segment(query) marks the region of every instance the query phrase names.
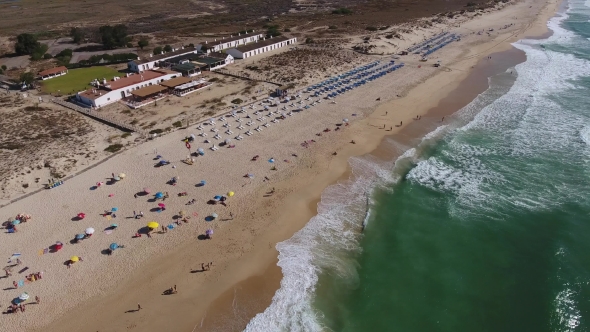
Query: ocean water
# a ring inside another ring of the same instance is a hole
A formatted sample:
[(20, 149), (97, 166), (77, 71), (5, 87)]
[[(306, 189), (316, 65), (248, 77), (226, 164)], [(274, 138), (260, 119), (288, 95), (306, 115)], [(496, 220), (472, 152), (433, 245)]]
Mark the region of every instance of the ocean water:
[[(271, 305), (248, 324), (245, 331), (430, 331), (468, 332), (477, 331), (590, 331), (590, 1), (571, 0), (566, 12), (548, 23), (554, 34), (546, 40), (522, 40), (513, 45), (527, 53), (527, 61), (490, 79), (490, 88), (457, 113), (449, 123), (436, 129), (395, 161), (383, 162), (369, 156), (351, 159), (354, 179), (330, 187), (323, 193), (317, 216), (290, 239), (278, 244), (279, 262), (284, 277)], [(389, 141), (391, 149), (403, 149), (395, 141)]]

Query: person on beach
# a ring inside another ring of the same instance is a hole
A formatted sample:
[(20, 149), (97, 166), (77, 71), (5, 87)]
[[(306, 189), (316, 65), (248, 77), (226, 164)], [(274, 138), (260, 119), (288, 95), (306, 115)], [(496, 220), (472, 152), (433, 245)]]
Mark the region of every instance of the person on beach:
[(13, 285), (15, 289), (18, 289), (18, 285), (17, 281), (13, 281)]
[(139, 214), (141, 218), (143, 218), (144, 214), (141, 210)]
[(136, 219), (137, 216), (136, 211), (133, 211), (133, 215), (136, 220), (137, 218)]
[(137, 309), (138, 311), (142, 309), (141, 305), (138, 303), (137, 305)]
[(38, 305), (40, 303), (40, 299), (39, 296), (35, 296), (35, 300)]
[(137, 199), (137, 194), (134, 194), (134, 198)]
[(175, 284), (173, 288), (174, 289), (174, 293), (177, 293), (177, 287)]
[(443, 115), (441, 122), (444, 122), (444, 118), (445, 118)]

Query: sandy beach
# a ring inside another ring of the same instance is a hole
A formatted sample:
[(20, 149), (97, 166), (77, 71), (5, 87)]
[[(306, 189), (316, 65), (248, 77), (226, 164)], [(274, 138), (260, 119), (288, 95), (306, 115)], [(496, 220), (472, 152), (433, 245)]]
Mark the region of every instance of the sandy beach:
[[(28, 305), (25, 313), (2, 315), (0, 331), (160, 331), (165, 330), (186, 331), (240, 331), (255, 314), (264, 310), (279, 287), (281, 275), (277, 263), (276, 243), (289, 238), (314, 215), (323, 190), (329, 185), (349, 178), (348, 158), (376, 151), (386, 136), (397, 135), (408, 149), (425, 133), (440, 125), (442, 116), (451, 114), (486, 88), (488, 69), (503, 67), (484, 64), (490, 54), (511, 50), (510, 43), (522, 38), (547, 33), (546, 22), (556, 11), (559, 1), (538, 2), (523, 0), (500, 10), (485, 14), (448, 30), (462, 36), (462, 40), (449, 45), (434, 54), (426, 64), (414, 54), (397, 59), (407, 65), (403, 68), (338, 97), (335, 105), (326, 100), (317, 105), (264, 128), (240, 141), (233, 140), (234, 148), (221, 147), (215, 152), (198, 135), (190, 149), (203, 148), (206, 155), (195, 158), (193, 166), (182, 163), (189, 153), (182, 138), (202, 132), (194, 125), (134, 147), (53, 189), (44, 191), (2, 208), (2, 218), (15, 217), (19, 212), (31, 215), (31, 220), (18, 226), (18, 233), (3, 234), (2, 254), (8, 257), (15, 252), (21, 253), (22, 266), (13, 267), (13, 275), (0, 281), (3, 291), (0, 297), (4, 309), (23, 292), (40, 297), (41, 304)], [(134, 237), (151, 220), (163, 225), (173, 224), (175, 228), (165, 232), (156, 229), (151, 236)], [(464, 98), (450, 97), (475, 70), (479, 74)], [(12, 281), (24, 279), (28, 273), (43, 271), (43, 278), (14, 289)], [(92, 237), (73, 245), (69, 241), (88, 227), (97, 229)], [(226, 200), (227, 206), (207, 204), (216, 195), (224, 195), (232, 190), (236, 194)], [(65, 243), (61, 251), (42, 253), (57, 241)], [(125, 246), (108, 256), (105, 251), (112, 242)], [(237, 117), (224, 117), (236, 136)], [(165, 201), (155, 201), (153, 194), (158, 191), (170, 193)], [(126, 173), (125, 179), (109, 184), (112, 173)], [(157, 154), (170, 161), (170, 165), (155, 167)], [(84, 259), (69, 268), (64, 264), (73, 255)], [(203, 125), (208, 140), (215, 142), (211, 125)], [(185, 211), (190, 219), (177, 225), (179, 211)], [(118, 208), (115, 218), (100, 215), (114, 207)], [(221, 120), (215, 126), (223, 138), (227, 137)], [(215, 231), (211, 240), (201, 240), (207, 229)], [(178, 294), (163, 295), (166, 289), (177, 285)], [(432, 68), (432, 62), (444, 59), (442, 68)], [(338, 126), (344, 117), (350, 119), (350, 126)], [(207, 271), (201, 271), (201, 263), (214, 265)], [(389, 61), (391, 57), (374, 56), (373, 60)], [(175, 186), (166, 183), (173, 177), (180, 179)], [(143, 219), (133, 218), (134, 212), (144, 212)], [(75, 218), (80, 211), (87, 215), (82, 221)], [(92, 191), (92, 186), (101, 181), (106, 184)], [(158, 209), (158, 202), (167, 204), (164, 212)], [(219, 216), (213, 222), (208, 219), (214, 212)], [(119, 226), (114, 230), (105, 230), (113, 223)], [(150, 194), (142, 195), (143, 188), (150, 188)], [(494, 29), (490, 35), (476, 32)], [(315, 140), (303, 148), (301, 142)], [(515, 52), (510, 59), (523, 56)], [(195, 186), (203, 180), (207, 183), (203, 186)], [(185, 205), (193, 198), (196, 204)], [(421, 114), (421, 121), (412, 120)], [(249, 115), (255, 110), (246, 108)]]

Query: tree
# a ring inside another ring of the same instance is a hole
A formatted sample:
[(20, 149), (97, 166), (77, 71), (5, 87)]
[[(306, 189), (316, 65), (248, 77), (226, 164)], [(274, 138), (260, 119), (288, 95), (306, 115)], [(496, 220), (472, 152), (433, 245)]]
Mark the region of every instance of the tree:
[(162, 52), (162, 47), (158, 46), (159, 47), (154, 48), (153, 53), (155, 55), (161, 54)]
[(149, 42), (147, 38), (141, 38), (138, 42), (138, 47), (140, 47), (143, 51), (143, 48), (149, 45)]
[(52, 57), (52, 55), (48, 53), (45, 53), (43, 56), (44, 59), (51, 59)]
[(35, 79), (35, 75), (31, 72), (25, 72), (20, 75), (20, 82), (24, 83), (28, 85), (32, 83)]
[(102, 43), (105, 49), (112, 49), (118, 47), (125, 46), (127, 42), (127, 28), (124, 24), (120, 24), (113, 26), (108, 25), (99, 27), (99, 35), (100, 33)]
[(172, 47), (169, 45), (165, 45), (163, 49), (165, 53), (166, 52), (170, 52), (172, 51)]
[(6, 69), (7, 71), (7, 66), (6, 65), (2, 65), (0, 68), (5, 71)]
[(31, 34), (24, 33), (17, 36), (17, 41), (15, 45), (15, 52), (19, 55), (30, 55), (38, 48), (40, 43), (37, 41), (37, 37)]
[(48, 49), (48, 46), (45, 44), (41, 44), (39, 43), (37, 47), (37, 48), (34, 49), (31, 55), (31, 60), (35, 61), (40, 60), (43, 58)]
[(85, 36), (84, 33), (81, 29), (76, 27), (72, 27), (70, 31), (70, 35), (72, 38), (74, 43), (79, 44), (81, 43)]

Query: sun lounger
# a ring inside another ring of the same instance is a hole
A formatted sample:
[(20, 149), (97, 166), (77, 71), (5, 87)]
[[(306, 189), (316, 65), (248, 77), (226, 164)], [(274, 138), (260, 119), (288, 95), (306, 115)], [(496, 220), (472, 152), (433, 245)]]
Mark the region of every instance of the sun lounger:
[(208, 135), (204, 132), (201, 132), (199, 135), (202, 137), (206, 137)]
[(200, 130), (204, 130), (203, 129), (202, 125), (200, 125), (196, 127), (196, 129)]
[(232, 113), (231, 116), (235, 118), (236, 116), (237, 118), (237, 114), (236, 113)]
[(218, 129), (216, 128), (211, 128), (211, 132), (218, 132)]
[(280, 122), (276, 119), (274, 119), (270, 122), (276, 123)]
[(244, 133), (248, 136), (250, 136), (254, 133), (249, 132), (251, 131), (247, 131)]
[(294, 114), (292, 112), (288, 112), (287, 114), (288, 116), (292, 116)]
[(262, 125), (264, 126), (262, 127), (268, 127), (271, 125), (267, 123), (266, 123)]
[(236, 126), (237, 129), (242, 130), (244, 127), (240, 124), (237, 128)]
[(225, 123), (223, 126), (225, 128), (227, 128), (232, 127), (227, 123)]
[(240, 135), (239, 135), (234, 138), (237, 140), (241, 140), (244, 138)]
[(212, 151), (217, 151), (218, 149), (218, 147), (214, 145), (210, 148)]
[(228, 135), (230, 135), (234, 133), (232, 131), (228, 129), (228, 130), (224, 132)]
[(256, 130), (254, 131), (260, 132), (262, 129), (260, 127), (258, 127), (254, 129)]
[(217, 140), (221, 139), (221, 136), (219, 134), (217, 134), (212, 138), (219, 139)]

